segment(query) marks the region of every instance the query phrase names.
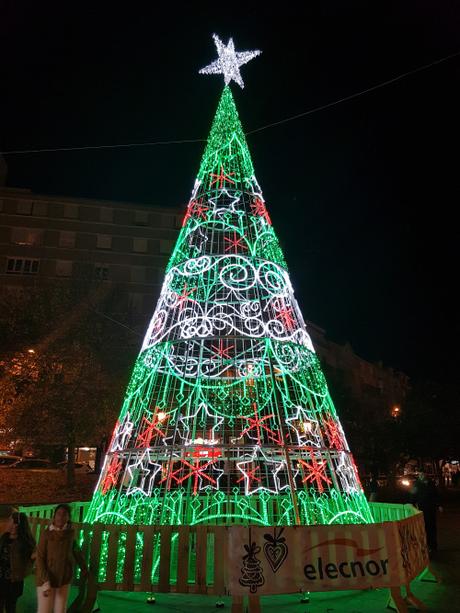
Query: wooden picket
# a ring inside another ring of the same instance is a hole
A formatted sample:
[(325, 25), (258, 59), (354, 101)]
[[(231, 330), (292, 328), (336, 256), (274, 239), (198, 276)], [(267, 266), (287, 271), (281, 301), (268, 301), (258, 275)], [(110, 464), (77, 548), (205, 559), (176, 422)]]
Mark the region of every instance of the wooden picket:
[[(209, 525), (179, 526), (148, 526), (80, 523), (86, 507), (86, 503), (75, 503), (71, 509), (77, 536), (82, 546), (82, 551), (88, 561), (92, 576), (96, 578), (99, 590), (213, 594), (220, 598), (228, 593), (228, 530), (226, 526)], [(376, 521), (395, 521), (412, 515), (415, 511), (412, 505), (370, 503)], [(41, 531), (50, 521), (55, 506), (48, 506), (24, 508), (28, 515), (32, 532), (37, 539)], [(250, 596), (248, 603), (250, 612), (256, 613), (260, 612), (260, 601), (258, 596)], [(243, 597), (233, 596), (232, 611), (240, 613), (244, 610)]]
[(181, 526), (179, 529), (178, 558), (182, 563), (178, 564), (177, 573), (177, 582), (176, 586), (177, 592), (183, 593), (187, 593), (189, 590), (188, 578), (189, 568), (190, 536), (190, 526)]

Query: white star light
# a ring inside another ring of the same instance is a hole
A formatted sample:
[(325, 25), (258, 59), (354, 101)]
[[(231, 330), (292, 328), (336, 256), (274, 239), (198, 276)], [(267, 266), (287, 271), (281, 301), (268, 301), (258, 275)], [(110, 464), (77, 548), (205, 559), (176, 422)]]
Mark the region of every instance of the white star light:
[(242, 88), (244, 88), (244, 84), (240, 74), (239, 67), (245, 64), (255, 57), (261, 54), (260, 50), (240, 52), (235, 52), (234, 43), (231, 37), (226, 47), (215, 33), (213, 37), (218, 52), (219, 58), (199, 71), (200, 74), (224, 74), (225, 85), (228, 85), (232, 79)]
[(118, 426), (111, 445), (110, 451), (125, 450), (128, 446), (129, 440), (132, 434), (134, 427), (134, 423), (130, 419), (130, 415), (128, 411), (123, 420)]
[[(244, 454), (245, 461), (236, 462), (236, 467), (243, 474), (245, 489), (245, 495), (248, 496), (256, 493), (260, 491), (265, 491), (275, 494), (289, 487), (287, 475), (284, 484), (281, 483), (279, 475), (280, 471), (287, 471), (286, 460), (277, 461), (266, 455), (260, 447), (256, 445), (251, 454)], [(267, 466), (270, 464), (272, 469), (270, 473), (273, 481), (271, 486), (268, 484), (257, 486), (251, 490), (251, 478), (258, 482), (262, 482), (264, 475), (260, 473), (261, 466)], [(298, 471), (296, 471), (293, 477), (297, 476)], [(256, 474), (257, 467), (260, 471)], [(259, 466), (256, 466), (256, 462), (259, 462)]]
[(297, 439), (297, 445), (301, 447), (306, 446), (313, 446), (319, 448), (323, 446), (321, 436), (320, 427), (318, 421), (310, 418), (306, 409), (300, 406), (294, 406), (297, 410), (296, 414), (292, 417), (285, 420), (289, 428), (292, 428)]
[(156, 475), (160, 472), (162, 467), (161, 464), (154, 462), (152, 458), (154, 454), (151, 454), (150, 450), (146, 449), (141, 455), (137, 457), (133, 463), (129, 465), (127, 469), (128, 477), (128, 486), (127, 495), (131, 495), (137, 492), (147, 496), (151, 496)]
[[(191, 414), (186, 417), (180, 417), (177, 429), (177, 433), (185, 445), (191, 445), (195, 443), (191, 433), (199, 426), (203, 428), (208, 425), (208, 422), (214, 420), (214, 426), (209, 431), (209, 438), (206, 439), (208, 445), (213, 445), (217, 443), (216, 430), (218, 430), (225, 419), (210, 413), (207, 406), (204, 402), (201, 402), (194, 414)], [(197, 418), (199, 414), (201, 414), (201, 419)], [(199, 431), (197, 429), (195, 433), (199, 435)]]

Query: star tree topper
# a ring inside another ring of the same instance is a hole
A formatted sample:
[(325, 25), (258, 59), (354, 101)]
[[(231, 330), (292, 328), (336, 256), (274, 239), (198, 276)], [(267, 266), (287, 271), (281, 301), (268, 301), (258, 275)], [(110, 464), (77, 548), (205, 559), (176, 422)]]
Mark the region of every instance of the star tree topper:
[(239, 67), (245, 64), (255, 57), (261, 54), (260, 50), (240, 52), (236, 52), (234, 47), (233, 38), (229, 39), (226, 47), (217, 35), (213, 33), (213, 38), (218, 52), (219, 58), (199, 71), (200, 74), (224, 74), (225, 85), (228, 85), (232, 79), (242, 88), (244, 88), (244, 84), (239, 69)]

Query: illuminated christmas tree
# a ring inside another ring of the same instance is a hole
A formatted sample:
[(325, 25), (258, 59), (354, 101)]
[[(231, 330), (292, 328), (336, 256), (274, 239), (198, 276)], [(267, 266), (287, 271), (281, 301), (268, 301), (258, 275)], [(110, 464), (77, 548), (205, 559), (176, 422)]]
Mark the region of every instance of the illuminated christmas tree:
[(112, 523), (153, 524), (241, 523), (270, 525), (360, 523), (372, 521), (355, 466), (294, 293), (285, 260), (267, 210), (228, 83), (232, 79), (242, 85), (239, 67), (260, 52), (236, 53), (231, 39), (226, 47), (215, 37), (220, 58), (201, 72), (225, 74), (224, 87), (179, 236), (167, 268), (162, 290), (131, 378), (100, 477), (86, 520)]

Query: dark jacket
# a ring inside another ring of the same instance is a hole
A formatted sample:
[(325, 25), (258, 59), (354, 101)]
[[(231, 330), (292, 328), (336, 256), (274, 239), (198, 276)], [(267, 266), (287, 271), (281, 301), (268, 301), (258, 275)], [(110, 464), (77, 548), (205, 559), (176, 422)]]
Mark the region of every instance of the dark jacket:
[(11, 581), (19, 581), (24, 579), (32, 573), (33, 565), (34, 561), (33, 556), (35, 552), (35, 548), (32, 549), (26, 545), (19, 539), (12, 539), (10, 553), (11, 567)]
[(4, 533), (0, 538), (0, 550), (6, 545), (9, 552), (9, 573), (11, 582), (22, 581), (32, 572), (33, 564), (33, 560), (32, 555), (34, 554), (35, 548), (32, 549), (24, 544), (21, 540), (16, 538), (10, 539), (10, 533)]

